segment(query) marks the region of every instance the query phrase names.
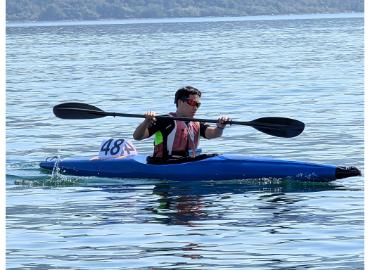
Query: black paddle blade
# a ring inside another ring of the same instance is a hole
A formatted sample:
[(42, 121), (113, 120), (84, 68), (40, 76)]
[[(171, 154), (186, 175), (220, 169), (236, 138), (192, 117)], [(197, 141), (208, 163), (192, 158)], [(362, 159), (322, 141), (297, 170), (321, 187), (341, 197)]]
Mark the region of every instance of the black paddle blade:
[(61, 103), (63, 104), (56, 105), (53, 109), (54, 114), (58, 117), (64, 119), (91, 119), (105, 117), (106, 113), (102, 110), (94, 106), (88, 104), (82, 103)]
[(258, 130), (267, 134), (279, 137), (289, 138), (297, 136), (302, 133), (305, 127), (305, 124), (297, 120), (288, 118), (278, 117), (264, 117), (251, 121), (251, 126)]

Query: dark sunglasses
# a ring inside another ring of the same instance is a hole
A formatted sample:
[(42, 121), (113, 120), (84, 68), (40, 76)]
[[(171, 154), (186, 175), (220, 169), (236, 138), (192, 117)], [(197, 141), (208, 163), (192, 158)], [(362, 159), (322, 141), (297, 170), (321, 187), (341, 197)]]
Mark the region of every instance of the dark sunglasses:
[(197, 107), (198, 108), (200, 107), (201, 103), (195, 100), (187, 98), (185, 98), (181, 100), (187, 103), (187, 104), (193, 107)]

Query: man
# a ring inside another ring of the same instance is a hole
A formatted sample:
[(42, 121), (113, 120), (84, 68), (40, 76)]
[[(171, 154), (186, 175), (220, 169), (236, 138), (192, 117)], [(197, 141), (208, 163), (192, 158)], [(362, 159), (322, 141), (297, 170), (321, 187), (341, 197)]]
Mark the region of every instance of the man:
[[(145, 120), (138, 126), (133, 134), (133, 138), (136, 140), (141, 140), (149, 137), (155, 134), (153, 159), (158, 159), (167, 160), (173, 157), (195, 157), (196, 150), (198, 147), (200, 136), (209, 139), (220, 137), (222, 134), (226, 124), (230, 119), (226, 117), (220, 117), (216, 126), (211, 126), (207, 124), (191, 121), (187, 122), (181, 121), (175, 121), (171, 119), (156, 119), (156, 115), (155, 112), (147, 112), (145, 115)], [(169, 116), (193, 118), (201, 104), (200, 102), (201, 92), (197, 89), (191, 86), (186, 86), (178, 90), (175, 95), (175, 103), (177, 109), (175, 113), (169, 113)]]

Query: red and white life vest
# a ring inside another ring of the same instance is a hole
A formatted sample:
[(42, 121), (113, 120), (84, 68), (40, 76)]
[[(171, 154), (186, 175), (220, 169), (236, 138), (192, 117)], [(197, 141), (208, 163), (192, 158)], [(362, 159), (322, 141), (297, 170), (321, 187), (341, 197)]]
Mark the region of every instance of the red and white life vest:
[[(180, 121), (174, 120), (174, 127), (172, 131), (168, 134), (167, 139), (161, 142), (166, 145), (168, 156), (175, 155), (187, 155), (190, 149), (194, 154), (199, 144), (200, 134), (200, 122), (194, 122), (190, 121), (187, 126), (184, 121)], [(156, 145), (154, 151), (154, 157), (163, 157), (164, 145)], [(176, 117), (176, 113), (170, 113), (170, 115)]]

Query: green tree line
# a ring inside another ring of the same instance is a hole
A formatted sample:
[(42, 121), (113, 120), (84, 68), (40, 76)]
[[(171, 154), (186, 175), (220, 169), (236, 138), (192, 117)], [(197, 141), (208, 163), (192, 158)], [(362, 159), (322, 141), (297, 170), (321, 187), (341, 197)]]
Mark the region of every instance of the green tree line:
[(55, 20), (88, 20), (111, 19), (142, 18), (183, 17), (222, 16), (270, 15), (287, 14), (319, 13), (360, 12), (364, 12), (364, 0), (6, 0), (6, 17), (7, 21), (32, 21)]

